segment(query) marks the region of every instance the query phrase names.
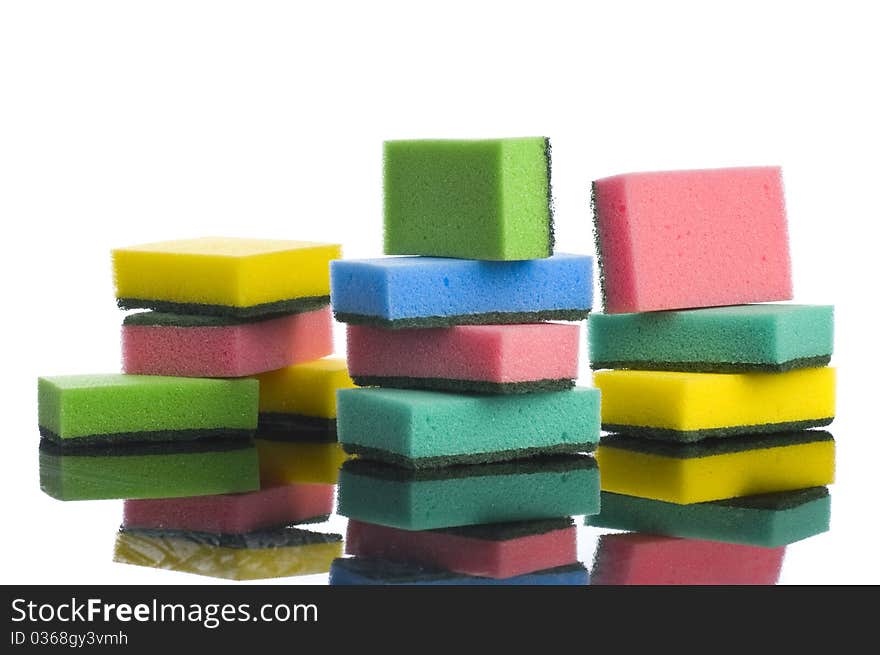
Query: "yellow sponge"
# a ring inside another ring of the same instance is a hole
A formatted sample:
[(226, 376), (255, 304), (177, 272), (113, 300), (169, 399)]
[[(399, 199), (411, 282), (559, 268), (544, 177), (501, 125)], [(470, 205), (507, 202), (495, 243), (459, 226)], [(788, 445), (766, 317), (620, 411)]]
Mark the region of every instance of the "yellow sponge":
[(603, 438), (595, 454), (601, 473), (601, 487), (603, 491), (681, 504), (686, 504), (827, 485), (833, 482), (835, 462), (833, 437), (825, 431), (812, 430), (802, 432), (768, 435), (759, 435), (693, 444), (674, 444), (616, 435)]
[(340, 245), (297, 241), (212, 237), (169, 241), (117, 249), (112, 252), (117, 301), (121, 308), (146, 308), (181, 314), (212, 314), (246, 318), (269, 314), (311, 310), (329, 303), (329, 262), (342, 256)]
[(833, 419), (835, 408), (835, 371), (830, 367), (793, 370), (785, 373), (709, 373), (629, 370), (605, 370), (594, 373), (594, 383), (602, 392), (601, 412), (603, 428), (610, 431), (677, 441), (697, 441), (703, 438), (797, 430), (829, 424)]
[(259, 413), (293, 414), (321, 418), (336, 419), (336, 390), (355, 387), (348, 373), (345, 359), (341, 358), (329, 357), (272, 371), (255, 376), (260, 382)]
[(299, 483), (337, 484), (340, 466), (349, 458), (338, 443), (299, 443), (287, 441), (276, 441), (257, 438), (255, 442), (258, 451), (261, 487)]

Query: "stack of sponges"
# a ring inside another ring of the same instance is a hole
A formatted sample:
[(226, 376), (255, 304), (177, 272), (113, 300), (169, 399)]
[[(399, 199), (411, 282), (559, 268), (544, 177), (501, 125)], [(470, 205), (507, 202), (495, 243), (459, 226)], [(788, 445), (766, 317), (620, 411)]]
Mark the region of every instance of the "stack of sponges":
[(116, 561), (235, 579), (270, 577), (327, 571), (331, 560), (341, 552), (341, 536), (296, 530), (292, 524), (319, 520), (333, 511), (334, 486), (297, 480), (261, 480), (260, 458), (254, 441), (263, 402), (260, 382), (251, 376), (292, 366), (307, 366), (332, 352), (332, 317), (329, 307), (329, 260), (339, 256), (339, 246), (299, 242), (220, 238), (206, 238), (158, 243), (116, 250), (112, 255), (119, 307), (152, 310), (126, 316), (122, 326), (123, 374), (40, 379), (41, 478), (44, 491), (60, 499), (126, 498), (125, 518), (116, 539)]
[(595, 382), (602, 392), (602, 426), (613, 434), (603, 438), (596, 454), (602, 469), (602, 509), (588, 524), (640, 533), (601, 536), (593, 568), (594, 584), (772, 584), (777, 580), (786, 545), (828, 529), (831, 505), (826, 486), (834, 480), (834, 439), (825, 431), (807, 429), (828, 425), (834, 417), (835, 378), (829, 363), (833, 340), (833, 307), (770, 303), (793, 297), (781, 171), (771, 167), (628, 174), (596, 181), (593, 185), (593, 207), (605, 313), (591, 315), (588, 325), (590, 362)]
[(335, 261), (331, 267), (331, 297), (336, 318), (348, 324), (348, 369), (355, 383), (367, 387), (338, 392), (338, 431), (342, 448), (358, 457), (343, 464), (339, 484), (338, 513), (349, 517), (347, 552), (355, 557), (336, 561), (331, 570), (331, 584), (586, 584), (585, 566), (577, 562), (576, 531), (571, 516), (598, 511), (598, 469), (591, 455), (599, 436), (599, 393), (593, 388), (576, 388), (579, 326), (546, 320), (583, 320), (591, 308), (592, 258), (553, 253), (549, 142), (544, 137), (479, 141), (398, 141), (385, 143), (385, 253), (404, 257)]

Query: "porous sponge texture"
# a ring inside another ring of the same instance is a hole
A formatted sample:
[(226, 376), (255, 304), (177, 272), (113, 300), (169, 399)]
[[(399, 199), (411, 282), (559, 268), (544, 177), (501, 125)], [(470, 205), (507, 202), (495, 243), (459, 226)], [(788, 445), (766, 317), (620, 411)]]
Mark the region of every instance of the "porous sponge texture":
[(550, 142), (544, 137), (483, 140), (425, 140), (389, 141), (384, 143), (384, 226), (385, 254), (422, 255), (490, 260), (522, 260), (549, 257), (553, 252), (553, 236), (550, 173)]
[(418, 387), (419, 381), (442, 380), (477, 381), (501, 384), (548, 380), (574, 380), (578, 375), (579, 325), (551, 323), (506, 325), (462, 326), (446, 328), (406, 329), (391, 331), (376, 327), (349, 325), (347, 331), (347, 353), (349, 372), (353, 377), (407, 379), (407, 386)]
[(834, 441), (830, 434), (819, 430), (782, 435), (765, 435), (699, 444), (663, 444), (623, 436), (605, 437), (596, 450), (596, 457), (602, 472), (602, 491), (681, 504), (686, 504), (800, 489), (831, 484), (834, 478), (835, 462)]
[(261, 484), (265, 486), (301, 483), (324, 484), (337, 484), (340, 466), (349, 458), (337, 443), (300, 443), (268, 440), (257, 438), (255, 442), (259, 456), (259, 467)]
[(328, 357), (321, 359), (303, 363), (264, 373), (256, 376), (260, 386), (259, 401), (259, 413), (288, 414), (330, 419), (336, 418), (336, 395), (338, 390), (351, 388), (355, 386), (348, 373), (346, 359), (335, 357)]
[(329, 584), (335, 586), (351, 585), (464, 586), (501, 585), (530, 586), (576, 586), (589, 584), (589, 574), (583, 564), (577, 563), (505, 578), (497, 578), (467, 575), (436, 568), (428, 568), (410, 563), (394, 562), (373, 558), (354, 557), (335, 560), (331, 565)]
[(833, 348), (833, 307), (817, 305), (757, 304), (703, 309), (625, 314), (591, 314), (588, 325), (589, 350), (592, 369), (621, 368), (712, 372), (732, 372), (758, 370), (781, 372), (795, 368), (822, 366), (830, 360)]
[(235, 446), (217, 449), (196, 449), (191, 452), (168, 452), (163, 444), (156, 444), (155, 450), (145, 452), (130, 448), (120, 449), (111, 454), (103, 454), (96, 448), (94, 454), (68, 454), (62, 449), (44, 441), (41, 445), (39, 454), (40, 486), (47, 495), (60, 500), (83, 500), (161, 498), (221, 494), (253, 491), (259, 488), (259, 475), (256, 449), (247, 440)]
[(521, 396), (499, 395), (466, 395), (416, 390), (366, 388), (340, 391), (338, 395), (339, 413), (337, 424), (339, 440), (347, 451), (413, 468), (444, 466), (460, 462), (480, 463), (551, 452), (583, 452), (592, 450), (599, 439), (599, 393), (594, 388), (580, 388), (568, 391), (529, 394)]
[[(197, 319), (192, 325), (158, 324), (153, 323), (140, 325), (127, 322), (122, 329), (123, 370), (127, 373), (136, 374), (193, 377), (242, 377), (274, 370), (323, 357), (332, 353), (332, 315), (329, 308), (283, 316), (267, 320), (227, 325), (200, 325)], [(165, 314), (170, 320), (174, 320), (174, 316)]]
[(557, 254), (545, 259), (509, 262), (494, 262), (432, 257), (393, 257), (357, 260), (338, 260), (331, 263), (331, 299), (337, 319), (349, 323), (372, 324), (387, 327), (433, 327), (466, 324), (525, 323), (556, 319), (565, 320), (581, 320), (587, 316), (592, 303), (592, 257), (579, 255)]
[(338, 496), (338, 514), (361, 521), (408, 530), (421, 530), (560, 517), (595, 513), (599, 508), (599, 471), (593, 458), (585, 455), (568, 455), (490, 464), (452, 467), (422, 471), (414, 471), (359, 459), (346, 462), (340, 473)]
[(125, 307), (157, 307), (155, 302), (199, 306), (216, 306), (217, 312), (224, 313), (221, 307), (244, 308), (273, 304), (296, 299), (326, 297), (329, 292), (329, 262), (341, 256), (340, 245), (309, 242), (219, 237), (200, 238), (154, 243), (117, 249), (112, 252), (116, 294)]
[(276, 526), (293, 524), (326, 517), (333, 512), (334, 486), (327, 484), (291, 484), (274, 486), (248, 493), (162, 499), (125, 500), (123, 515), (123, 526), (127, 528), (157, 528), (232, 534), (245, 533)]
[(594, 220), (602, 280), (604, 310), (608, 313), (640, 312), (788, 300), (792, 297), (791, 268), (781, 170), (777, 167), (750, 167), (706, 170), (650, 172), (618, 175), (593, 182)]
[(604, 429), (675, 441), (696, 441), (704, 438), (791, 430), (829, 424), (833, 418), (835, 410), (835, 369), (827, 367), (792, 370), (784, 373), (713, 373), (625, 370), (603, 370), (594, 373), (594, 383), (602, 392), (602, 424)]
[(771, 585), (777, 583), (785, 552), (785, 546), (772, 548), (640, 534), (612, 534), (600, 536), (591, 572), (592, 584), (597, 585)]
[(117, 535), (114, 552), (116, 562), (234, 580), (254, 580), (322, 573), (328, 572), (332, 561), (343, 553), (340, 535), (315, 533), (288, 527), (274, 531), (253, 533), (244, 536), (239, 543), (226, 544), (231, 540), (222, 535), (155, 530), (123, 529)]
[[(470, 575), (495, 578), (505, 578), (573, 563), (577, 560), (576, 528), (567, 520), (539, 522), (534, 531), (518, 532), (514, 529), (505, 534), (504, 526), (519, 526), (524, 524), (502, 524), (496, 538), (486, 538), (481, 534), (471, 535), (468, 528), (447, 530), (409, 531), (351, 520), (348, 524), (345, 552), (360, 557), (372, 557), (392, 561), (409, 562)], [(550, 524), (545, 527), (539, 527), (544, 523)]]
[(71, 439), (86, 437), (119, 435), (129, 439), (139, 439), (138, 433), (152, 433), (173, 438), (175, 432), (196, 430), (252, 433), (257, 425), (258, 384), (255, 380), (226, 380), (114, 374), (47, 377), (38, 379), (38, 411), (40, 428), (54, 438)]
[(783, 546), (829, 530), (830, 521), (830, 496), (826, 487), (813, 487), (807, 489), (724, 500), (683, 505), (607, 492), (602, 492), (600, 513), (585, 518), (588, 525), (651, 534), (700, 539), (767, 547)]

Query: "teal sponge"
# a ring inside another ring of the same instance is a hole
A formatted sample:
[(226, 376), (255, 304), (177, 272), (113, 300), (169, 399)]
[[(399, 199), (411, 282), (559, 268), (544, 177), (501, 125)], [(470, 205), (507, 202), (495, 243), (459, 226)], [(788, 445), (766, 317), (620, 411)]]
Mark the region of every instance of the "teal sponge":
[(766, 494), (684, 505), (607, 492), (601, 493), (601, 512), (586, 518), (585, 524), (599, 527), (675, 537), (700, 539), (774, 548), (795, 542), (828, 530), (830, 522), (830, 496), (826, 487), (814, 487), (801, 490)]
[(833, 344), (833, 307), (816, 305), (756, 304), (700, 309), (620, 314), (592, 314), (588, 323), (589, 351), (592, 368), (724, 372), (759, 371), (782, 372), (796, 368), (825, 366), (830, 361)]
[(421, 530), (592, 514), (599, 510), (599, 472), (594, 459), (587, 455), (558, 455), (499, 463), (441, 468), (415, 471), (360, 459), (348, 460), (342, 467), (339, 479), (338, 514), (365, 522), (408, 530)]
[(94, 443), (185, 440), (200, 437), (250, 437), (257, 427), (259, 382), (253, 379), (215, 379), (109, 374), (105, 375), (81, 375), (39, 378), (38, 383), (38, 411), (40, 432), (43, 437), (61, 442)]
[(342, 389), (338, 393), (337, 426), (339, 440), (347, 452), (411, 468), (429, 468), (454, 464), (499, 461), (551, 453), (592, 452), (600, 436), (599, 391), (594, 388), (578, 388), (573, 390), (515, 395), (465, 395), (430, 391), (376, 388)]
[(550, 257), (553, 249), (553, 239), (549, 139), (541, 137), (481, 140), (427, 140), (387, 141), (384, 146), (384, 207), (385, 253), (511, 261)]

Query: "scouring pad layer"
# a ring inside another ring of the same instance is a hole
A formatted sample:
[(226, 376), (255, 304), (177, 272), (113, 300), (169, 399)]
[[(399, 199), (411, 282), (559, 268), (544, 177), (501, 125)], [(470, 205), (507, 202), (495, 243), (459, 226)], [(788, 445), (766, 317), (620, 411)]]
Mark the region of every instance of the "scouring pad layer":
[(605, 312), (610, 314), (742, 304), (792, 299), (791, 267), (781, 170), (777, 167), (749, 167), (708, 170), (671, 171), (620, 175), (592, 182), (593, 212)]
[(833, 348), (833, 306), (813, 305), (758, 304), (690, 310), (621, 314), (592, 314), (588, 322), (589, 349), (592, 368), (717, 372), (721, 373), (751, 371), (783, 372), (797, 368), (825, 366), (830, 360)]
[(428, 585), (435, 586), (512, 585), (535, 586), (558, 585), (590, 585), (589, 573), (582, 563), (576, 563), (506, 578), (496, 578), (471, 576), (444, 570), (399, 562), (390, 562), (379, 559), (355, 557), (335, 560), (330, 567), (330, 585), (338, 586), (349, 585)]
[(783, 546), (828, 531), (830, 523), (830, 497), (826, 487), (812, 487), (807, 489), (684, 505), (606, 492), (602, 492), (600, 513), (586, 518), (586, 525), (666, 536), (701, 539), (756, 546), (771, 547)]
[(387, 141), (384, 145), (384, 241), (386, 254), (422, 255), (489, 260), (523, 260), (549, 257), (553, 250), (553, 220), (550, 175), (550, 142), (545, 136), (480, 140), (423, 140)]
[(396, 257), (356, 260), (336, 260), (331, 265), (331, 298), (336, 319), (346, 323), (371, 325), (388, 328), (439, 327), (470, 324), (533, 323), (550, 320), (582, 320), (588, 315), (592, 300), (592, 257), (557, 253), (550, 258), (523, 261), (497, 262), (430, 257)]
[(543, 519), (596, 513), (599, 508), (599, 471), (592, 457), (585, 455), (561, 455), (491, 464), (446, 467), (441, 469), (411, 470), (360, 459), (350, 460), (343, 465), (340, 473), (338, 495), (338, 514), (360, 521), (408, 530), (420, 530)]
[(773, 548), (631, 533), (600, 535), (591, 573), (593, 585), (772, 585), (777, 583), (786, 550), (785, 546)]
[(253, 580), (322, 573), (329, 571), (332, 561), (342, 555), (341, 535), (312, 532), (289, 527), (234, 535), (183, 531), (127, 528), (122, 527), (117, 534), (114, 552), (115, 562), (234, 580)]
[(259, 471), (256, 450), (250, 440), (216, 440), (204, 439), (192, 442), (127, 444), (123, 447), (59, 445), (50, 440), (41, 439), (39, 450), (40, 488), (48, 495), (59, 500), (75, 500), (168, 498), (233, 493), (253, 491), (259, 488)]
[(339, 468), (348, 457), (337, 443), (304, 443), (263, 439), (259, 434), (255, 441), (259, 457), (260, 480), (263, 486), (303, 483), (318, 484), (336, 484), (339, 474)]
[(834, 440), (829, 433), (818, 429), (795, 433), (760, 435), (692, 444), (675, 444), (619, 435), (604, 437), (597, 448), (596, 457), (602, 472), (602, 491), (680, 504), (687, 504), (829, 485), (833, 481), (835, 464)]
[(548, 453), (592, 452), (599, 438), (599, 394), (594, 388), (580, 388), (568, 391), (529, 394), (521, 396), (503, 395), (464, 395), (430, 391), (372, 388), (341, 390), (338, 395), (338, 438), (346, 452), (411, 468), (430, 468), (460, 463), (482, 463), (526, 457)]
[(203, 314), (251, 317), (316, 310), (327, 303), (329, 292), (328, 266), (330, 261), (341, 256), (339, 245), (296, 241), (211, 237), (155, 243), (118, 249), (112, 252), (117, 301), (123, 309), (143, 308), (177, 314)]
[(319, 310), (247, 322), (207, 316), (187, 316), (149, 312), (131, 314), (125, 318), (122, 331), (123, 371), (130, 374), (167, 375), (191, 377), (242, 377), (273, 370), (323, 357), (332, 353), (332, 316), (329, 306)]
[(348, 325), (347, 354), (349, 371), (357, 385), (460, 391), (511, 393), (571, 389), (578, 374), (578, 342), (580, 329), (578, 325), (551, 323), (505, 325), (461, 326), (445, 328), (388, 330), (366, 326)]
[(346, 552), (354, 556), (417, 564), (468, 575), (492, 578), (506, 578), (573, 563), (577, 560), (576, 530), (571, 519), (566, 518), (435, 530), (412, 531), (349, 520), (346, 541)]
[(163, 440), (192, 439), (204, 436), (251, 436), (257, 425), (258, 384), (253, 380), (216, 380), (210, 379), (110, 374), (48, 377), (38, 379), (38, 410), (40, 434), (45, 437), (64, 442), (92, 443), (107, 442), (121, 443), (148, 440)]
[(123, 527), (131, 528), (171, 529), (215, 533), (240, 534), (277, 526), (324, 520), (333, 511), (334, 487), (328, 484), (291, 484), (270, 487), (247, 493), (161, 499), (126, 500), (124, 504)]
[(833, 420), (835, 409), (835, 369), (827, 367), (794, 370), (784, 373), (703, 373), (664, 371), (608, 370), (594, 372), (594, 383), (602, 392), (602, 427), (606, 430), (665, 440), (691, 442), (706, 438), (796, 430), (827, 425)]
[(354, 383), (349, 376), (345, 359), (334, 357), (325, 358), (290, 366), (255, 376), (260, 385), (259, 402), (259, 432), (262, 437), (294, 441), (336, 442), (336, 395), (338, 390), (354, 387)]

